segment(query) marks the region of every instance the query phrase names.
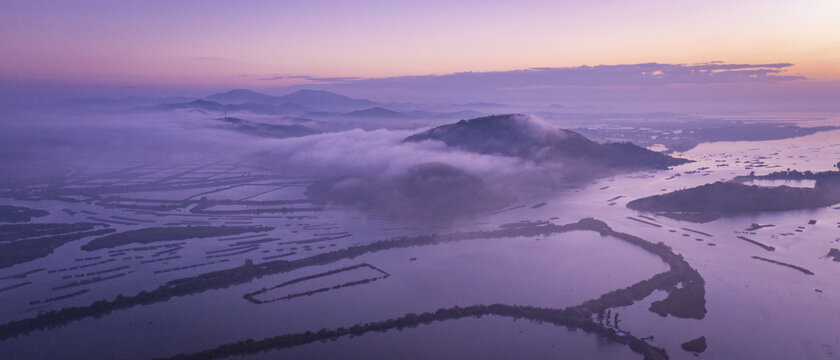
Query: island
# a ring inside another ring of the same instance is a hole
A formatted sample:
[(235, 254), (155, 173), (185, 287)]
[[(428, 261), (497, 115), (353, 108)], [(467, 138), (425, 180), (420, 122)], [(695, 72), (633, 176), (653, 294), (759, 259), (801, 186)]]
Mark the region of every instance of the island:
[[(634, 200), (627, 204), (628, 208), (639, 211), (650, 212), (675, 219), (696, 222), (708, 222), (724, 216), (774, 211), (784, 211), (820, 208), (840, 203), (840, 172), (834, 171), (817, 173), (792, 171), (786, 171), (760, 176), (753, 175), (737, 177), (731, 181), (714, 183)], [(757, 179), (772, 180), (815, 180), (815, 186), (811, 188), (783, 186), (769, 187), (743, 184), (744, 181)]]
[(635, 145), (629, 142), (614, 142), (600, 143), (593, 141), (574, 131), (558, 128), (522, 114), (506, 114), (476, 118), (434, 128), (405, 138), (402, 142), (440, 141), (449, 147), (476, 153), (501, 155), (526, 159), (537, 162), (560, 162), (577, 164), (582, 170), (591, 171), (609, 169), (662, 169), (691, 162), (686, 159), (676, 158)]

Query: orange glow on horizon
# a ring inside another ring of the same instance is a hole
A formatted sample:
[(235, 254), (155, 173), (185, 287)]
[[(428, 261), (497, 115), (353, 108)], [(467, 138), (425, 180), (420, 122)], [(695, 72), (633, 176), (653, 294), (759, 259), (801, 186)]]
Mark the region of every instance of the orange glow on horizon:
[[(288, 4), (257, 1), (246, 6), (221, 2), (179, 3), (156, 1), (102, 5), (98, 1), (89, 0), (74, 4), (55, 2), (50, 6), (17, 0), (0, 3), (0, 76), (58, 81), (125, 83), (181, 83), (199, 85), (260, 86), (270, 82), (257, 79), (280, 75), (306, 75), (318, 77), (384, 77), (525, 69), (535, 67), (567, 67), (656, 62), (678, 64), (723, 61), (729, 63), (794, 63), (786, 75), (802, 75), (813, 81), (840, 81), (840, 28), (836, 24), (840, 3), (832, 0), (811, 0), (800, 2), (747, 0), (734, 3), (721, 0), (670, 2), (643, 0), (631, 3), (611, 2), (573, 3), (534, 1), (526, 6), (492, 1), (455, 3), (440, 1), (394, 4), (371, 3)], [(300, 83), (299, 78), (271, 81), (272, 87)]]

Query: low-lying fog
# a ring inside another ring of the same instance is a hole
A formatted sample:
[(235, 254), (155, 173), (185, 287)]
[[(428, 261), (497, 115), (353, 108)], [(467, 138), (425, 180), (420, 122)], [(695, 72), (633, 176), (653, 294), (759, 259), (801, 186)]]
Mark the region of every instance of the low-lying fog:
[[(194, 161), (216, 160), (266, 168), (293, 176), (305, 176), (334, 182), (331, 190), (315, 196), (320, 200), (336, 205), (359, 206), (397, 216), (404, 214), (414, 217), (421, 213), (433, 214), (437, 220), (457, 218), (462, 215), (471, 215), (477, 210), (494, 210), (523, 197), (530, 197), (566, 187), (607, 174), (609, 169), (577, 163), (573, 168), (561, 161), (536, 162), (532, 159), (490, 153), (484, 154), (461, 150), (433, 140), (406, 143), (405, 138), (429, 127), (410, 130), (394, 130), (383, 128), (372, 130), (355, 129), (282, 139), (243, 133), (229, 128), (216, 114), (176, 111), (170, 113), (62, 116), (57, 114), (22, 118), (5, 125), (0, 148), (3, 165), (0, 174), (5, 182), (49, 176), (62, 176), (69, 172), (103, 172), (136, 162), (169, 164)], [(535, 116), (523, 116), (517, 123), (529, 137), (540, 139), (551, 133), (561, 134), (559, 128)], [(412, 210), (415, 205), (424, 209), (419, 212)], [(258, 116), (257, 121), (272, 121)], [(577, 182), (569, 181), (570, 173)]]

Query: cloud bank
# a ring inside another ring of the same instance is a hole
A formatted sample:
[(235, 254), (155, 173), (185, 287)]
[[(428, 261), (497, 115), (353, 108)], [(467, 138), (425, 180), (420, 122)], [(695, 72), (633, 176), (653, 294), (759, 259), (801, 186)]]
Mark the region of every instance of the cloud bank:
[[(792, 63), (737, 64), (718, 62), (695, 64), (668, 64), (656, 63), (563, 67), (550, 67), (505, 71), (477, 72), (463, 72), (439, 75), (406, 76), (381, 78), (327, 80), (277, 89), (285, 92), (303, 88), (329, 90), (356, 97), (393, 101), (459, 102), (489, 101), (525, 105), (543, 105), (558, 104), (568, 107), (593, 106), (600, 109), (640, 111), (724, 111), (728, 110), (749, 111), (798, 107), (810, 107), (819, 110), (832, 106), (833, 102), (815, 101), (811, 99), (827, 96), (824, 87), (799, 75), (791, 73)], [(832, 89), (840, 88), (837, 83)]]
[[(621, 171), (582, 159), (566, 158), (540, 162), (536, 158), (476, 152), (445, 144), (438, 140), (402, 141), (414, 132), (390, 130), (363, 131), (355, 130), (279, 140), (264, 139), (259, 146), (264, 149), (247, 158), (262, 167), (282, 169), (294, 174), (306, 175), (323, 180), (310, 187), (308, 195), (319, 203), (353, 207), (363, 210), (397, 217), (436, 221), (470, 216), (483, 212), (494, 211), (513, 201), (544, 196), (548, 193), (584, 183), (597, 177), (614, 174)], [(531, 139), (549, 138), (558, 132), (557, 128), (540, 120), (521, 116), (510, 122)], [(490, 142), (497, 141), (491, 137), (484, 140)]]

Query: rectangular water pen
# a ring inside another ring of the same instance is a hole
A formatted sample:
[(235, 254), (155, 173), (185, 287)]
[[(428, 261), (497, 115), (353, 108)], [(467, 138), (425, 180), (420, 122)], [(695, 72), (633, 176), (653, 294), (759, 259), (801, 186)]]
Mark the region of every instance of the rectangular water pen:
[[(303, 296), (307, 296), (348, 287), (365, 284), (389, 277), (390, 274), (372, 265), (365, 263), (360, 264), (293, 279), (269, 288), (265, 288), (243, 295), (245, 299), (253, 303), (258, 304), (287, 300)], [(264, 300), (257, 297), (269, 292), (277, 292), (281, 293)], [(352, 276), (344, 276), (355, 272), (359, 272)]]

